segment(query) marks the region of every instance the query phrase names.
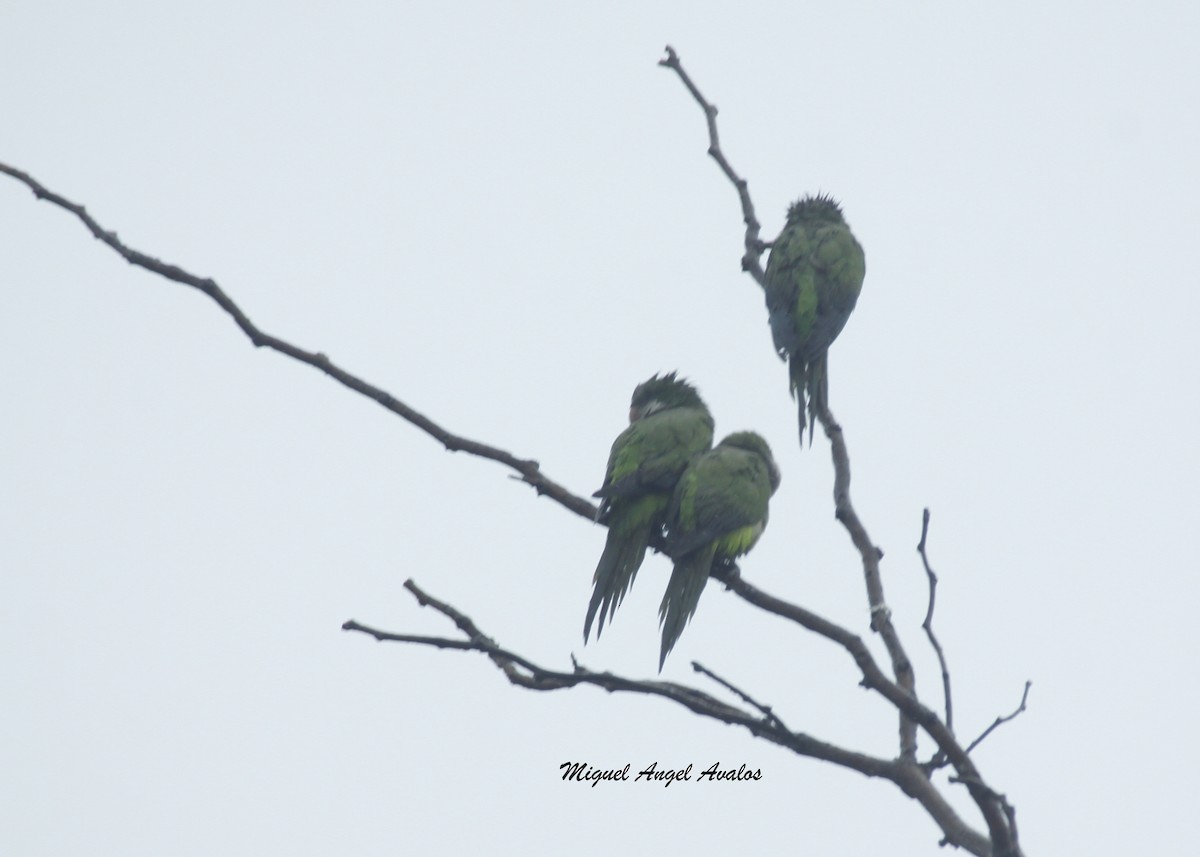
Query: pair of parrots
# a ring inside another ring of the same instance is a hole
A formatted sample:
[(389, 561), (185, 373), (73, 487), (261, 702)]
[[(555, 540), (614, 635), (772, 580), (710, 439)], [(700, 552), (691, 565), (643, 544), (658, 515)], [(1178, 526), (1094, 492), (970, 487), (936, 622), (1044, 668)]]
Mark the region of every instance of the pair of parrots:
[(643, 560), (652, 537), (664, 537), (666, 551), (674, 560), (674, 567), (659, 609), (662, 637), (659, 670), (696, 608), (714, 562), (729, 562), (752, 547), (767, 524), (769, 499), (779, 485), (780, 474), (766, 440), (751, 431), (732, 434), (712, 448), (714, 420), (695, 388), (674, 373), (652, 377), (634, 390), (629, 414), (630, 424), (613, 443), (603, 486), (594, 495), (601, 498), (597, 520), (609, 526), (605, 548), (594, 574), (594, 587), (585, 622), (585, 640), (598, 616), (597, 635), (619, 606)]
[[(597, 520), (610, 528), (596, 571), (584, 629), (585, 642), (598, 616), (598, 636), (630, 588), (652, 538), (660, 537), (675, 565), (659, 608), (662, 635), (659, 670), (694, 613), (714, 563), (727, 564), (751, 549), (767, 525), (769, 500), (780, 484), (780, 474), (767, 442), (755, 432), (734, 432), (712, 448), (714, 420), (693, 386), (672, 373), (651, 378), (634, 389), (629, 415), (630, 425), (613, 442), (603, 486), (594, 494), (601, 499)], [(773, 244), (766, 274), (766, 297), (774, 346), (782, 359), (790, 359), (790, 383), (793, 394), (799, 389), (801, 441), (805, 425), (805, 403), (812, 422), (828, 405), (827, 349), (844, 325), (857, 300), (865, 272), (862, 249), (847, 227), (837, 202), (826, 196), (807, 197), (790, 206), (784, 230)]]

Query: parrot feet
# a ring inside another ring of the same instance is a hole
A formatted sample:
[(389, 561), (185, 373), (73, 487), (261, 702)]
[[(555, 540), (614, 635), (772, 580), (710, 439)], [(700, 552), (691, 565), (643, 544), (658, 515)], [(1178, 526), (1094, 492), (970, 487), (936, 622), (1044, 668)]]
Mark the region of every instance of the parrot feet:
[(728, 588), (731, 586), (732, 581), (736, 580), (740, 575), (740, 569), (738, 565), (734, 560), (726, 558), (717, 558), (710, 567), (710, 576), (721, 582)]

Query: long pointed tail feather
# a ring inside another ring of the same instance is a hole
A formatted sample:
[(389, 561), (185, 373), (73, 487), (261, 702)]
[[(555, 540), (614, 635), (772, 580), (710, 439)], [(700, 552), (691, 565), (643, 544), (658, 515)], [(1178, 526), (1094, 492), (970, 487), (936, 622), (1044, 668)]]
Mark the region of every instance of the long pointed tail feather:
[(603, 552), (593, 577), (594, 588), (585, 620), (584, 637), (586, 644), (594, 620), (598, 617), (597, 639), (602, 632), (606, 619), (610, 622), (617, 609), (631, 586), (634, 578), (644, 559), (651, 527), (647, 525), (629, 534), (610, 529)]
[(678, 640), (697, 608), (700, 597), (707, 582), (715, 550), (715, 542), (682, 556), (676, 562), (659, 610), (662, 638), (659, 669), (660, 673), (667, 656)]
[(808, 392), (809, 404), (808, 410), (810, 427), (810, 447), (816, 429), (818, 414), (828, 413), (828, 354), (827, 350), (809, 364)]
[[(818, 413), (826, 410), (828, 406), (828, 384), (827, 351), (812, 360), (805, 362), (794, 356), (790, 359), (789, 372), (793, 394), (798, 401), (798, 420), (800, 445), (803, 450), (805, 430), (808, 429), (810, 448), (813, 441), (818, 421)], [(798, 389), (800, 395), (794, 395)]]
[[(809, 386), (808, 382), (809, 366), (799, 356), (792, 356), (789, 362), (789, 371), (792, 394), (798, 405), (798, 420), (800, 448), (804, 449), (804, 437), (806, 426), (806, 411), (809, 406)], [(810, 434), (810, 447), (811, 445), (811, 432)]]

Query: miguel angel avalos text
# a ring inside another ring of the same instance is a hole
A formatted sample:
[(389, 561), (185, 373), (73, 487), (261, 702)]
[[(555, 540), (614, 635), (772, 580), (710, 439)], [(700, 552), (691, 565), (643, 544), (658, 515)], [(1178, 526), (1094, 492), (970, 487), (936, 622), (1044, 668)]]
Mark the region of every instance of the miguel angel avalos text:
[(559, 766), (564, 781), (588, 782), (593, 788), (601, 781), (621, 782), (638, 781), (661, 783), (665, 788), (676, 782), (707, 782), (761, 780), (761, 769), (749, 769), (744, 763), (736, 767), (723, 767), (718, 763), (693, 773), (694, 765), (689, 763), (684, 767), (672, 769), (668, 768), (660, 769), (654, 761), (643, 769), (631, 775), (631, 765), (627, 763), (623, 767), (599, 768), (582, 762), (565, 762)]

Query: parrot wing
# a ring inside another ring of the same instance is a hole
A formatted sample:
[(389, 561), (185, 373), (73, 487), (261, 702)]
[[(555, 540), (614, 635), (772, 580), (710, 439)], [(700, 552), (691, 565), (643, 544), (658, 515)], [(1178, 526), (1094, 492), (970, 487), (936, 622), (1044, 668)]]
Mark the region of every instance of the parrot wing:
[(604, 484), (592, 495), (606, 499), (655, 492), (669, 493), (683, 470), (692, 458), (711, 447), (714, 423), (707, 410), (696, 408), (672, 408), (634, 422), (623, 431), (614, 442), (610, 454)]
[(662, 636), (659, 670), (696, 610), (714, 559), (731, 559), (748, 551), (758, 539), (767, 524), (769, 500), (778, 483), (777, 475), (761, 454), (736, 447), (726, 447), (724, 443), (696, 459), (680, 478), (667, 509), (667, 548), (676, 563), (659, 608)]
[(604, 485), (594, 496), (603, 498), (596, 519), (610, 527), (604, 550), (593, 577), (593, 592), (585, 620), (584, 639), (588, 638), (594, 620), (599, 617), (597, 632), (599, 637), (606, 620), (610, 621), (631, 585), (643, 561), (649, 540), (661, 530), (671, 490), (691, 459), (712, 445), (713, 421), (706, 408), (671, 408), (635, 421), (618, 436), (611, 450)]
[(759, 455), (740, 449), (718, 447), (695, 461), (680, 480), (667, 509), (667, 550), (674, 557), (694, 551), (705, 544), (749, 528), (757, 528), (754, 538), (765, 527), (769, 503), (773, 490), (767, 465)]
[(865, 274), (865, 262), (861, 247), (845, 223), (807, 221), (787, 226), (773, 246), (766, 271), (766, 295), (773, 340), (780, 357), (798, 357), (805, 362), (815, 359), (827, 349), (844, 327), (858, 299)]

